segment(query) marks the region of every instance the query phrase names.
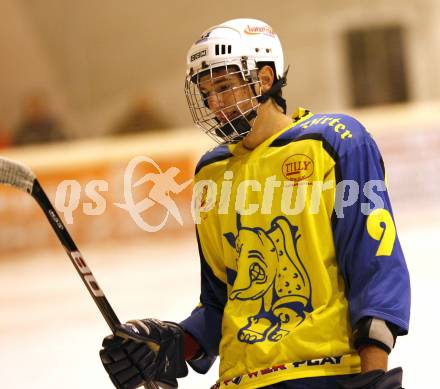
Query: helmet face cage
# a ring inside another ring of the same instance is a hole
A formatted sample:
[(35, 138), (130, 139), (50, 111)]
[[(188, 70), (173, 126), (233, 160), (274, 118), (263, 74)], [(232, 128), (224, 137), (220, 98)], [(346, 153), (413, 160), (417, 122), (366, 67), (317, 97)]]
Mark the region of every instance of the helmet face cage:
[[(188, 74), (185, 81), (185, 93), (190, 111), (194, 122), (205, 133), (218, 143), (233, 143), (243, 138), (251, 129), (253, 119), (256, 115), (251, 115), (259, 106), (258, 98), (261, 94), (260, 82), (257, 75), (258, 70), (256, 66), (251, 69), (242, 70), (240, 66), (233, 64), (229, 61), (225, 61), (204, 68), (195, 74)], [(240, 80), (240, 82), (230, 82), (233, 86), (210, 91), (209, 95), (203, 92), (203, 85), (215, 85), (218, 81), (231, 79)], [(217, 104), (213, 105), (219, 108), (213, 111), (209, 107), (213, 100)]]

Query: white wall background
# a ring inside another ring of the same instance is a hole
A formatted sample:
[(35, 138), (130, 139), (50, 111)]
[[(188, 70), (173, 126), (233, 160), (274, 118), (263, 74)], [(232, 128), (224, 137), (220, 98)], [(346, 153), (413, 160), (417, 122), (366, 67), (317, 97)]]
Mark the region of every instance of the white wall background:
[(349, 101), (343, 34), (348, 28), (393, 23), (402, 24), (406, 30), (407, 57), (410, 95), (414, 101), (440, 100), (440, 2), (436, 0), (313, 0), (309, 1), (285, 0), (273, 4), (261, 1), (239, 1), (225, 0), (216, 4), (200, 0), (162, 1), (131, 0), (128, 4), (115, 0), (3, 0), (0, 4), (0, 121), (11, 127), (16, 122), (21, 98), (34, 87), (43, 87), (48, 90), (53, 106), (68, 123), (70, 131), (78, 136), (104, 133), (128, 106), (134, 96), (145, 93), (149, 95), (154, 106), (169, 119), (172, 125), (180, 127), (191, 123), (183, 93), (186, 50), (205, 28), (234, 17), (253, 17), (265, 20), (277, 31), (284, 45), (286, 64), (290, 64), (289, 84), (286, 91), (291, 112), (296, 105), (308, 106), (315, 112), (327, 110), (342, 110), (348, 107)]

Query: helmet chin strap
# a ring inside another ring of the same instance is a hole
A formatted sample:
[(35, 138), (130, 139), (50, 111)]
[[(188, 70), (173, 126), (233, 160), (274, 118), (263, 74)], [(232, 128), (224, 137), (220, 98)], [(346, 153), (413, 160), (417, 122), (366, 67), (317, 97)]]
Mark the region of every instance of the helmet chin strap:
[(233, 134), (238, 133), (238, 136), (234, 137), (233, 142), (242, 140), (245, 135), (251, 131), (251, 127), (250, 122), (257, 117), (257, 113), (255, 109), (245, 115), (241, 115), (220, 127), (215, 130), (217, 136), (221, 137), (225, 140)]
[[(233, 142), (242, 140), (246, 134), (250, 132), (252, 128), (250, 122), (257, 117), (257, 107), (245, 115), (241, 115), (215, 130), (217, 136), (221, 137), (225, 140), (234, 133), (238, 133), (238, 136), (234, 137)], [(288, 67), (281, 78), (276, 81), (268, 91), (258, 97), (257, 100), (261, 105), (272, 97), (278, 105), (282, 108), (284, 115), (287, 111), (286, 100), (279, 95), (279, 93), (283, 87), (287, 85), (287, 75), (290, 67)]]

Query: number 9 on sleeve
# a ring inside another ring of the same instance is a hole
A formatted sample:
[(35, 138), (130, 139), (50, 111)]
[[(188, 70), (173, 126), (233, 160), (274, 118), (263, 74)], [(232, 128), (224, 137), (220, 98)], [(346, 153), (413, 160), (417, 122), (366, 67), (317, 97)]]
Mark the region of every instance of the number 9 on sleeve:
[(379, 241), (379, 246), (376, 252), (376, 256), (390, 256), (393, 250), (394, 244), (396, 237), (396, 229), (391, 215), (389, 211), (385, 209), (381, 208), (375, 210), (368, 216), (366, 224), (368, 233), (372, 239)]

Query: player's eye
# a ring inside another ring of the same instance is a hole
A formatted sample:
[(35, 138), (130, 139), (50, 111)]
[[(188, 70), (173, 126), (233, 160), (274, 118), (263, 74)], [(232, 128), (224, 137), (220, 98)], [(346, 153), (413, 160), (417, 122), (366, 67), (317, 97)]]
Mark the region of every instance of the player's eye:
[(266, 274), (263, 268), (257, 263), (254, 263), (250, 266), (249, 271), (249, 275), (252, 282), (257, 281), (265, 281), (266, 277)]
[(219, 85), (216, 89), (217, 94), (218, 93), (222, 93), (232, 89), (230, 84), (221, 84), (223, 85)]

